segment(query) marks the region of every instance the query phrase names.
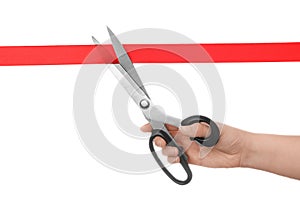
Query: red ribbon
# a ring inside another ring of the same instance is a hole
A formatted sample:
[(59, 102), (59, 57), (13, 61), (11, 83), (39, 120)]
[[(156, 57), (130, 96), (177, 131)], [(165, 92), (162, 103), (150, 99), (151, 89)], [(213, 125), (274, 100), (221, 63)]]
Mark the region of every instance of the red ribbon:
[[(207, 62), (213, 62), (217, 63), (226, 62), (277, 62), (300, 61), (300, 42), (294, 43), (249, 43), (215, 44), (124, 44), (124, 47), (134, 63), (179, 63), (192, 62), (196, 63)], [(76, 64), (80, 64), (85, 63), (87, 57), (96, 46), (94, 45), (60, 45), (56, 46), (4, 46), (0, 47), (0, 66), (31, 65), (53, 65)], [(199, 56), (199, 45), (207, 52), (211, 59), (206, 56)], [(107, 63), (103, 58), (92, 61), (90, 59), (88, 63)], [(109, 52), (113, 52), (111, 45), (103, 45)]]

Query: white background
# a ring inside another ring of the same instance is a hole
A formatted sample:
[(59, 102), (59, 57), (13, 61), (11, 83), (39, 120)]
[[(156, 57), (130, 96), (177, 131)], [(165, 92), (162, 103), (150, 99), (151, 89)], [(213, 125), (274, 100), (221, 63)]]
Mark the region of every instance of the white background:
[[(92, 158), (82, 145), (76, 131), (73, 119), (72, 102), (74, 85), (80, 66), (68, 66), (0, 67), (0, 199), (102, 199), (106, 198), (133, 199), (190, 199), (242, 199), (269, 199), (278, 198), (299, 199), (299, 181), (251, 169), (210, 169), (193, 166), (194, 179), (189, 185), (181, 186), (174, 184), (161, 172), (144, 175), (123, 174), (105, 167)], [(114, 32), (119, 33), (139, 28), (164, 28), (179, 32), (200, 43), (237, 42), (269, 42), (300, 41), (299, 8), (297, 1), (206, 1), (151, 1), (147, 2), (137, 1), (103, 1), (97, 0), (73, 1), (2, 0), (0, 4), (1, 27), (0, 32), (0, 45), (42, 45), (65, 44), (91, 44), (90, 36), (94, 35), (101, 41), (108, 39), (105, 24), (110, 26)], [(300, 105), (299, 84), (300, 62), (292, 63), (264, 63), (216, 64), (224, 85), (226, 97), (226, 123), (249, 131), (300, 135), (299, 118)], [(111, 117), (111, 112), (102, 114)]]

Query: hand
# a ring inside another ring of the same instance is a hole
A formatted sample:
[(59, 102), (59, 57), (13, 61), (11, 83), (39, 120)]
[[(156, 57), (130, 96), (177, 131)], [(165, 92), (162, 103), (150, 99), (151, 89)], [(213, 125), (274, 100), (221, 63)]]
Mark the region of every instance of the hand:
[[(209, 127), (205, 124), (201, 123), (197, 123), (190, 126), (181, 126), (178, 130), (178, 128), (170, 125), (166, 125), (167, 128), (172, 136), (175, 137), (177, 143), (184, 148), (186, 153), (188, 157), (188, 162), (192, 164), (208, 167), (218, 168), (237, 167), (242, 166), (244, 155), (243, 146), (244, 148), (246, 140), (245, 138), (249, 133), (226, 125), (218, 124), (221, 132), (219, 141), (208, 154), (208, 155), (201, 159), (200, 153), (207, 147), (202, 147), (197, 143), (190, 140), (190, 137), (205, 137), (209, 131)], [(168, 157), (168, 161), (172, 163), (179, 162), (178, 152), (177, 148), (168, 146), (167, 147), (165, 141), (161, 138), (157, 137), (154, 142), (156, 146), (162, 147), (162, 153)], [(151, 132), (152, 129), (150, 124), (147, 124), (141, 127), (142, 132)]]
[[(166, 125), (166, 127), (179, 145), (183, 147), (188, 157), (188, 162), (192, 164), (208, 167), (218, 168), (243, 167), (258, 169), (278, 174), (284, 176), (294, 178), (300, 180), (300, 136), (289, 136), (265, 134), (255, 134), (225, 125), (218, 124), (219, 128), (221, 132), (219, 141), (205, 157), (200, 156), (203, 151), (203, 147), (196, 143), (191, 141), (189, 137), (205, 137), (209, 131), (209, 127), (207, 125), (200, 123), (189, 126), (183, 126), (178, 129), (177, 127)], [(164, 140), (158, 137), (154, 141), (157, 146), (162, 147), (162, 153), (168, 157), (170, 163), (179, 162), (178, 152), (177, 148), (167, 146)], [(146, 124), (140, 129), (145, 132), (150, 132), (151, 128), (150, 124)]]

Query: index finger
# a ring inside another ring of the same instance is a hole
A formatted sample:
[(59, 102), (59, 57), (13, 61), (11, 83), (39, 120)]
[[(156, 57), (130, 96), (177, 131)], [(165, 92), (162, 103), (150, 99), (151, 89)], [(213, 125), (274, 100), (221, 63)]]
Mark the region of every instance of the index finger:
[[(140, 128), (141, 131), (146, 132), (151, 132), (152, 130), (151, 124), (149, 123), (144, 125)], [(178, 129), (178, 127), (167, 124), (165, 124), (166, 128), (170, 131), (177, 131)]]

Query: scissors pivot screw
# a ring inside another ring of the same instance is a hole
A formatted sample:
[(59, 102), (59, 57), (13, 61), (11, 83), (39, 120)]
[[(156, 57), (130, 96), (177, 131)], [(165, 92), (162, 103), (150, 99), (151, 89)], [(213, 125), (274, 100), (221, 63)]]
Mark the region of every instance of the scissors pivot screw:
[(144, 99), (140, 101), (140, 107), (144, 109), (147, 109), (150, 105), (149, 101), (145, 99)]

